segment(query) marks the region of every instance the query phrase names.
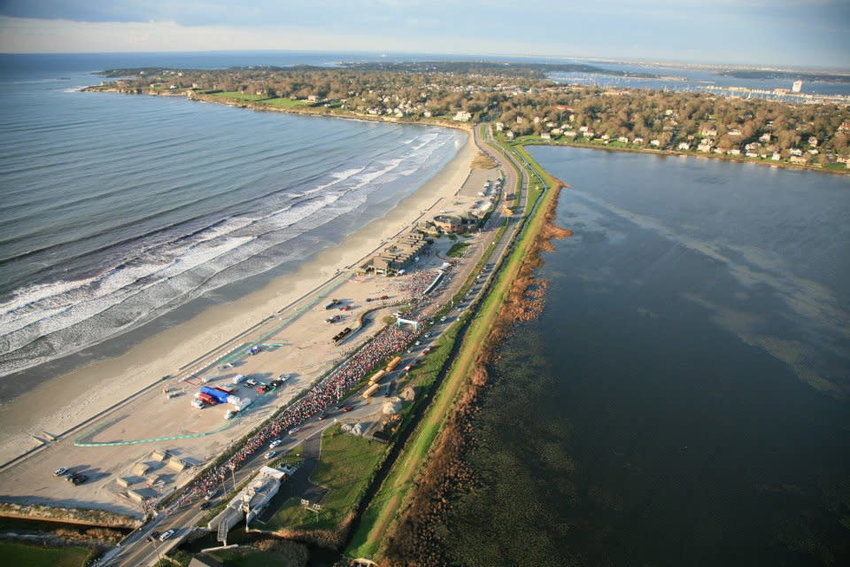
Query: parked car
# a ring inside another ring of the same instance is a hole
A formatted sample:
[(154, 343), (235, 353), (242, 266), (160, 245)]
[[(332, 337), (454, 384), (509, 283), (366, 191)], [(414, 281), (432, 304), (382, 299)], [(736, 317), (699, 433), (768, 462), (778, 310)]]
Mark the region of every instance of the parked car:
[(66, 475), (64, 474), (68, 473), (68, 469), (66, 467), (62, 467), (54, 471), (54, 476), (60, 477)]
[(71, 482), (76, 486), (84, 483), (88, 480), (87, 476), (83, 474), (75, 473), (68, 477)]
[(146, 537), (147, 541), (152, 541), (160, 536), (160, 532), (155, 530), (154, 530)]
[(274, 439), (269, 445), (272, 449), (277, 447), (281, 445), (282, 441), (283, 440), (278, 439)]
[(163, 542), (170, 538), (173, 534), (174, 535), (175, 531), (174, 529), (170, 529), (160, 535), (159, 538), (160, 541)]
[(268, 452), (264, 455), (264, 458), (267, 460), (274, 458), (278, 453), (279, 452), (273, 450)]
[(199, 506), (201, 510), (205, 510), (209, 509), (211, 505), (209, 501), (202, 501)]

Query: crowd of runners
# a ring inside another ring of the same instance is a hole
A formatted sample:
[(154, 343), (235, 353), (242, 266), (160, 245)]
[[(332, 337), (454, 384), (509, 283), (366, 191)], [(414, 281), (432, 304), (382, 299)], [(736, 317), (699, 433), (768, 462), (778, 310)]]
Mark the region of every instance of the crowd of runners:
[(242, 448), (224, 462), (214, 467), (192, 483), (178, 500), (176, 506), (189, 503), (215, 490), (224, 483), (231, 470), (238, 469), (244, 462), (263, 449), (274, 439), (298, 426), (307, 420), (336, 404), (347, 394), (348, 390), (391, 355), (404, 349), (414, 340), (415, 334), (411, 330), (390, 326), (383, 330), (373, 339), (319, 383), (312, 388), (301, 398), (289, 406), (246, 442)]

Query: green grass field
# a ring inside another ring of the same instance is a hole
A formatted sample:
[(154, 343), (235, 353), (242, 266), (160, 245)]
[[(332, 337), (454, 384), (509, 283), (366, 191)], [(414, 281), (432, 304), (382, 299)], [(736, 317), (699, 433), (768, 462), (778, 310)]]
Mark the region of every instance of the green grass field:
[(464, 242), (459, 242), (454, 244), (453, 244), (447, 253), (447, 256), (454, 258), (458, 258), (463, 256), (466, 250), (471, 244)]
[(83, 567), (96, 552), (86, 547), (64, 547), (58, 548), (9, 542), (0, 542), (0, 563), (11, 566), (42, 567)]
[(283, 528), (305, 530), (315, 529), (334, 530), (350, 515), (362, 497), (371, 476), (382, 460), (387, 446), (381, 443), (368, 440), (342, 432), (338, 425), (327, 429), (323, 434), (321, 454), (318, 465), (311, 481), (330, 490), (321, 501), (322, 509), (318, 514), (303, 509), (297, 499), (289, 499), (265, 528), (272, 531)]
[(212, 96), (220, 98), (243, 102), (251, 102), (271, 107), (286, 108), (305, 107), (312, 105), (306, 101), (282, 97), (272, 98), (262, 95), (254, 95), (246, 93), (242, 93), (235, 91), (226, 91), (222, 92), (208, 93)]
[(287, 108), (311, 106), (311, 104), (306, 101), (287, 98), (272, 98), (270, 99), (266, 99), (262, 101), (263, 104), (268, 106), (275, 107)]
[(223, 92), (210, 93), (214, 96), (218, 97), (250, 102), (254, 102), (266, 99), (268, 97), (261, 95), (254, 95), (246, 93), (242, 93), (237, 91), (221, 91)]

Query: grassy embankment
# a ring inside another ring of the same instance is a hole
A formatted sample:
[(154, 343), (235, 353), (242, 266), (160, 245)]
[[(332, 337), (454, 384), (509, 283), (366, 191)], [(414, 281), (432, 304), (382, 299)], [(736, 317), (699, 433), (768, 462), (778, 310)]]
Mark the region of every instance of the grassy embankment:
[[(331, 490), (322, 502), (323, 510), (319, 515), (305, 510), (294, 500), (286, 503), (265, 529), (272, 531), (287, 529), (302, 531), (340, 530), (363, 498), (363, 493), (399, 436), (405, 431), (417, 410), (426, 399), (426, 395), (447, 363), (462, 323), (467, 319), (465, 314), (458, 323), (454, 325), (441, 335), (429, 354), (407, 374), (399, 378), (399, 391), (411, 386), (416, 392), (415, 402), (404, 405), (400, 414), (400, 423), (389, 440), (386, 450), (361, 459), (348, 457), (348, 452), (367, 442), (363, 439), (342, 434), (335, 436), (338, 450), (328, 451), (326, 437), (323, 437), (323, 448), (318, 467), (312, 478), (313, 482)], [(454, 298), (458, 301), (474, 283), (474, 276), (489, 259), (489, 251), (481, 259), (476, 268)], [(458, 243), (451, 248), (462, 255), (469, 243)], [(501, 226), (497, 234), (498, 240), (508, 226)], [(436, 318), (445, 313), (447, 308), (437, 314)], [(335, 491), (332, 485), (341, 485)]]
[(44, 547), (40, 545), (34, 545), (12, 542), (0, 542), (0, 556), (4, 565), (15, 566), (40, 567), (81, 567), (90, 563), (97, 554), (95, 550), (80, 546), (58, 547)]
[(288, 501), (265, 527), (265, 531), (276, 531), (281, 529), (300, 530), (321, 530), (336, 531), (348, 519), (365, 491), (369, 477), (363, 472), (374, 470), (382, 459), (387, 448), (385, 444), (342, 432), (339, 425), (328, 428), (323, 432), (321, 454), (315, 471), (311, 478), (312, 482), (329, 490), (321, 502), (322, 510), (318, 513), (306, 510), (294, 497)]
[[(322, 511), (317, 515), (300, 507), (300, 503), (294, 500), (288, 501), (265, 527), (264, 531), (290, 530), (307, 532), (320, 531), (342, 531), (347, 527), (346, 523), (362, 500), (365, 491), (399, 435), (409, 424), (414, 412), (424, 399), (422, 392), (430, 389), (447, 360), (457, 336), (458, 326), (456, 325), (441, 337), (423, 362), (413, 369), (400, 383), (400, 389), (411, 387), (420, 392), (413, 404), (405, 404), (400, 415), (401, 423), (387, 445), (368, 441), (362, 438), (341, 433), (338, 427), (330, 428), (323, 433), (322, 450), (317, 469), (310, 480), (330, 490), (322, 501)], [(300, 447), (287, 454), (287, 458), (298, 452), (293, 464), (301, 460)]]
[[(520, 270), (524, 256), (529, 251), (545, 222), (544, 214), (537, 214), (547, 209), (550, 200), (555, 197), (555, 192), (546, 192), (535, 214), (527, 220), (526, 229), (519, 238), (513, 251), (500, 272), (490, 292), (484, 300), (478, 313), (470, 324), (461, 346), (446, 377), (410, 440), (364, 513), (361, 523), (346, 552), (350, 557), (375, 558), (381, 544), (400, 516), (416, 483), (418, 474), (426, 463), (428, 455), (456, 399), (467, 383), (466, 379), (477, 358), (478, 353), (496, 320), (502, 305), (506, 299), (512, 283)], [(537, 168), (551, 187), (556, 181)], [(534, 201), (529, 197), (526, 214), (530, 211)]]

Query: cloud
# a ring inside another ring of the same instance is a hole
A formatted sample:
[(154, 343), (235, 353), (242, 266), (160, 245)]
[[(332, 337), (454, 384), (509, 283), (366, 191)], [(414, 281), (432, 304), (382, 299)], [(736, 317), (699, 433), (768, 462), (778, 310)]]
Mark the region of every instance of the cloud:
[(401, 33), (374, 33), (364, 34), (351, 31), (343, 33), (317, 28), (282, 26), (249, 27), (245, 26), (186, 26), (176, 22), (78, 22), (66, 20), (41, 20), (30, 18), (12, 18), (0, 16), (0, 53), (100, 53), (254, 50), (307, 50), (340, 52), (353, 51), (390, 51), (400, 53), (468, 53), (486, 55), (524, 54), (538, 47), (533, 44), (509, 40), (482, 41), (462, 36), (435, 44), (432, 38), (425, 37), (411, 37)]
[[(0, 38), (7, 50), (22, 51), (23, 44), (38, 52), (63, 50), (49, 34), (72, 35), (83, 24), (101, 24), (88, 29), (96, 35), (89, 44), (106, 46), (99, 38), (112, 37), (116, 43), (106, 51), (123, 51), (129, 49), (119, 35), (112, 33), (122, 25), (147, 25), (165, 44), (149, 46), (158, 52), (188, 43), (188, 38), (166, 38), (155, 31), (170, 28), (193, 37), (194, 50), (223, 50), (210, 35), (223, 32), (232, 38), (229, 49), (273, 49), (364, 50), (481, 55), (632, 58), (796, 65), (845, 66), (850, 46), (850, 3), (833, 0), (792, 1), (788, 0), (720, 0), (709, 4), (701, 0), (600, 0), (592, 2), (537, 0), (465, 0), (459, 3), (440, 0), (314, 0), (310, 2), (194, 0), (0, 0), (0, 15), (9, 27), (11, 20), (22, 20), (15, 29), (28, 28), (27, 41), (20, 37)], [(300, 37), (303, 45), (273, 36), (279, 29)], [(94, 51), (90, 46), (74, 44), (63, 51)]]

